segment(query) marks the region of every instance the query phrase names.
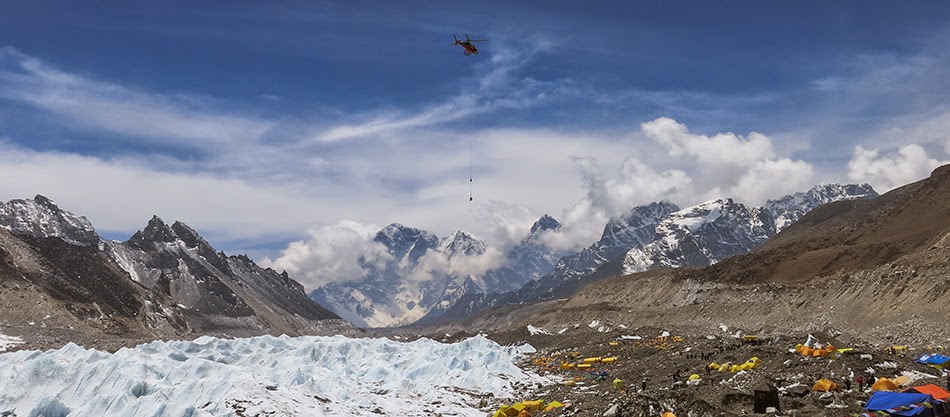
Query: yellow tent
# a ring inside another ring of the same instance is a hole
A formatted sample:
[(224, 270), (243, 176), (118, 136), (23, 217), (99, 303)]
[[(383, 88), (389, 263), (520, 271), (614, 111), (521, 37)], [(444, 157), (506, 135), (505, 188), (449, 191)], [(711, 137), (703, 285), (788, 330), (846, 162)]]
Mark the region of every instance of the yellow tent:
[(677, 417), (671, 412), (664, 412), (661, 417)]
[(691, 374), (688, 379), (689, 380), (697, 380), (701, 379), (700, 375), (696, 374)]
[(718, 370), (720, 366), (720, 365), (714, 362), (707, 365), (707, 369), (710, 370)]
[(539, 399), (540, 400), (521, 401), (525, 405), (525, 409), (529, 411), (538, 411), (542, 409), (543, 405), (543, 401)]
[(503, 405), (494, 413), (493, 417), (507, 417), (506, 411), (510, 408), (508, 405)]
[(903, 376), (898, 377), (893, 380), (896, 385), (901, 386), (905, 386), (910, 382), (910, 378), (905, 375), (901, 375)]
[(606, 357), (601, 359), (601, 362), (605, 364), (608, 364), (616, 362), (619, 359), (616, 357)]
[(881, 377), (875, 382), (872, 387), (872, 391), (898, 391), (898, 385), (893, 381), (889, 379)]
[(585, 363), (596, 363), (601, 361), (601, 357), (590, 357), (588, 358), (584, 358), (583, 361)]
[(506, 416), (511, 417), (517, 417), (520, 413), (520, 412), (525, 410), (525, 405), (521, 403), (516, 403), (510, 407), (506, 410), (505, 411)]
[(814, 384), (812, 388), (813, 391), (820, 391), (824, 392), (829, 391), (842, 391), (837, 384), (827, 379), (821, 379)]
[(552, 401), (547, 404), (543, 410), (543, 411), (548, 412), (553, 410), (564, 406), (563, 404), (557, 401)]

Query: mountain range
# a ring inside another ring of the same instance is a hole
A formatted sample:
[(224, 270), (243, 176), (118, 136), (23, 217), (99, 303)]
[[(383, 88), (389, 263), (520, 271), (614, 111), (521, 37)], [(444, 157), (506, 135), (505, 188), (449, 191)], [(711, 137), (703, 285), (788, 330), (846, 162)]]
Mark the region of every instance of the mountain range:
[(362, 268), (366, 271), (362, 278), (349, 282), (324, 285), (310, 293), (311, 298), (352, 323), (366, 327), (385, 327), (409, 324), (429, 316), (436, 316), (465, 294), (509, 291), (519, 288), (531, 279), (538, 277), (551, 269), (562, 253), (546, 246), (543, 241), (544, 234), (558, 231), (560, 224), (550, 216), (543, 216), (532, 226), (531, 231), (521, 242), (509, 251), (502, 265), (481, 274), (465, 273), (466, 264), (477, 263), (487, 250), (486, 243), (461, 229), (442, 239), (429, 232), (397, 224), (388, 225), (377, 233), (373, 241), (383, 247), (390, 257), (382, 266), (359, 259)]
[(16, 199), (0, 205), (0, 298), (6, 307), (19, 305), (23, 300), (38, 300), (35, 305), (16, 311), (5, 307), (6, 325), (29, 323), (42, 329), (76, 329), (88, 327), (133, 338), (178, 337), (203, 334), (236, 336), (264, 334), (318, 334), (344, 332), (351, 328), (336, 315), (310, 300), (301, 285), (283, 273), (261, 268), (246, 256), (229, 256), (217, 251), (193, 229), (180, 222), (168, 225), (156, 216), (124, 243), (100, 238), (88, 219), (61, 209), (50, 199), (38, 194), (33, 200)]
[[(384, 327), (411, 324), (424, 325), (468, 318), (477, 313), (499, 305), (528, 303), (570, 295), (589, 282), (612, 275), (656, 268), (697, 267), (709, 265), (731, 256), (750, 252), (819, 205), (832, 201), (873, 198), (878, 194), (868, 185), (821, 184), (809, 190), (769, 201), (763, 207), (749, 207), (730, 199), (717, 199), (684, 209), (668, 202), (657, 202), (637, 207), (609, 221), (598, 241), (578, 252), (555, 251), (545, 244), (544, 233), (558, 233), (561, 224), (547, 215), (538, 220), (524, 239), (508, 253), (503, 265), (480, 274), (459, 273), (451, 268), (432, 268), (447, 263), (426, 261), (483, 255), (485, 243), (466, 232), (458, 231), (448, 238), (440, 239), (431, 233), (396, 224), (388, 226), (378, 233), (374, 241), (383, 245), (393, 259), (384, 266), (364, 264), (365, 276), (353, 281), (326, 285), (310, 293), (311, 298), (359, 326)], [(421, 282), (418, 278), (420, 272), (426, 277)]]
[[(849, 333), (848, 343), (898, 343), (924, 347), (947, 340), (950, 333), (943, 324), (949, 310), (945, 300), (950, 289), (946, 278), (950, 272), (950, 165), (939, 167), (928, 178), (892, 190), (876, 198), (861, 198), (833, 201), (815, 208), (797, 219), (792, 215), (778, 234), (751, 252), (731, 257), (702, 268), (663, 268), (629, 274), (620, 274), (588, 284), (567, 298), (534, 304), (524, 304), (491, 310), (463, 322), (445, 323), (438, 331), (459, 331), (504, 332), (509, 341), (530, 337), (527, 326), (552, 330), (580, 327), (581, 331), (596, 332), (606, 329), (661, 328), (672, 332), (686, 329), (711, 335), (736, 332), (766, 336), (824, 332), (830, 335)], [(602, 327), (588, 329), (586, 324), (595, 321)], [(776, 200), (782, 204), (802, 199)]]

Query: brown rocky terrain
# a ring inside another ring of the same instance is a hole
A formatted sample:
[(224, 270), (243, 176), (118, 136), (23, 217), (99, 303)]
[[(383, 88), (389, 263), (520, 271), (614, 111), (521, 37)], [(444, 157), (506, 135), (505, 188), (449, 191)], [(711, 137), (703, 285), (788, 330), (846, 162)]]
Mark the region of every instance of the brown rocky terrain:
[[(904, 370), (918, 370), (938, 377), (937, 371), (912, 362), (921, 352), (950, 346), (950, 296), (950, 165), (936, 169), (927, 179), (893, 190), (877, 199), (830, 203), (815, 210), (751, 254), (734, 257), (707, 268), (688, 270), (657, 270), (626, 276), (616, 276), (588, 285), (570, 298), (533, 305), (508, 307), (491, 311), (464, 325), (457, 323), (430, 330), (432, 335), (458, 331), (483, 331), (502, 343), (530, 342), (541, 351), (539, 355), (555, 356), (569, 350), (591, 356), (618, 355), (628, 367), (613, 370), (625, 379), (648, 380), (648, 391), (620, 396), (603, 383), (584, 390), (562, 388), (525, 391), (527, 396), (545, 396), (552, 400), (573, 397), (579, 406), (575, 415), (602, 415), (611, 403), (620, 403), (634, 415), (659, 415), (664, 407), (681, 415), (751, 415), (751, 385), (767, 381), (779, 386), (797, 382), (809, 385), (833, 372), (840, 384), (843, 372), (859, 374), (880, 363), (880, 355), (888, 345), (909, 345), (911, 350), (906, 356), (885, 358), (898, 365), (876, 370), (891, 374)], [(681, 379), (692, 373), (702, 373), (707, 362), (742, 361), (757, 355), (766, 362), (742, 381), (706, 384), (669, 390), (672, 374), (679, 370)], [(813, 394), (803, 399), (783, 398), (783, 415), (843, 415), (861, 411), (859, 402), (870, 397), (868, 392), (854, 391), (823, 400)], [(804, 341), (808, 334), (823, 334), (826, 340), (873, 354), (874, 361), (843, 355), (838, 361), (802, 359), (787, 350)], [(629, 334), (656, 338), (662, 330), (684, 337), (682, 345), (661, 349), (625, 344), (607, 349), (608, 342)], [(769, 339), (769, 346), (743, 347), (722, 328)], [(529, 335), (527, 325), (545, 328), (554, 335)], [(718, 352), (708, 359), (691, 357), (689, 352)], [(941, 376), (921, 383), (944, 383)]]

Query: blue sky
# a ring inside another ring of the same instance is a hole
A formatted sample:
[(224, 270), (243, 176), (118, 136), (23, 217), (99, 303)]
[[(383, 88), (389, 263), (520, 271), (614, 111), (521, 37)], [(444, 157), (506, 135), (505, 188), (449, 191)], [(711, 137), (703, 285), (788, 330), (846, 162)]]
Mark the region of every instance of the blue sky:
[[(950, 83), (950, 3), (916, 1), (911, 8), (897, 2), (595, 2), (581, 6), (575, 1), (519, 2), (302, 2), (262, 3), (129, 2), (78, 5), (74, 2), (6, 2), (0, 10), (0, 200), (46, 195), (67, 209), (88, 216), (103, 236), (125, 240), (154, 214), (190, 224), (219, 249), (287, 267), (324, 263), (337, 248), (362, 249), (351, 243), (394, 221), (444, 235), (459, 228), (474, 232), (501, 250), (522, 236), (537, 217), (548, 212), (566, 223), (563, 246), (583, 246), (597, 238), (606, 219), (638, 204), (666, 198), (684, 206), (724, 195), (753, 204), (824, 181), (869, 182), (881, 191), (921, 178), (950, 157), (950, 113), (946, 99)], [(478, 56), (464, 57), (451, 38), (464, 32), (487, 40)], [(470, 168), (474, 177), (475, 202), (468, 202)]]

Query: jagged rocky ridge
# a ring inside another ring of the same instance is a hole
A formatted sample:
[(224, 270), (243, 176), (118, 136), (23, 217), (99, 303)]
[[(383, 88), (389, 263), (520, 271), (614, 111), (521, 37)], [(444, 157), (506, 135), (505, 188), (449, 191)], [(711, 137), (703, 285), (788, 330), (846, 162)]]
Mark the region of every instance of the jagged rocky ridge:
[(671, 203), (654, 203), (636, 208), (607, 224), (600, 240), (578, 253), (561, 259), (553, 271), (537, 280), (528, 283), (518, 291), (498, 294), (470, 294), (461, 298), (442, 314), (441, 321), (461, 320), (496, 306), (527, 303), (569, 296), (586, 284), (610, 276), (656, 268), (698, 267), (710, 265), (728, 257), (750, 252), (818, 206), (834, 201), (875, 198), (878, 194), (867, 184), (820, 184), (805, 192), (800, 192), (767, 202), (763, 207), (748, 207), (731, 199), (717, 199), (681, 210)]
[[(180, 221), (168, 226), (157, 216), (125, 243), (101, 239), (87, 219), (61, 209), (47, 198), (38, 195), (32, 200), (16, 200), (0, 205), (0, 226), (10, 233), (1, 243), (0, 252), (10, 259), (26, 259), (39, 266), (25, 269), (26, 262), (10, 262), (0, 282), (26, 281), (25, 285), (15, 284), (17, 289), (31, 288), (38, 292), (33, 297), (50, 297), (55, 301), (45, 307), (54, 311), (58, 305), (73, 313), (109, 322), (141, 337), (209, 334), (234, 336), (264, 334), (325, 334), (349, 328), (335, 315), (307, 298), (301, 285), (283, 273), (261, 268), (245, 256), (229, 256), (217, 251), (194, 230)], [(122, 320), (108, 320), (119, 316)]]

